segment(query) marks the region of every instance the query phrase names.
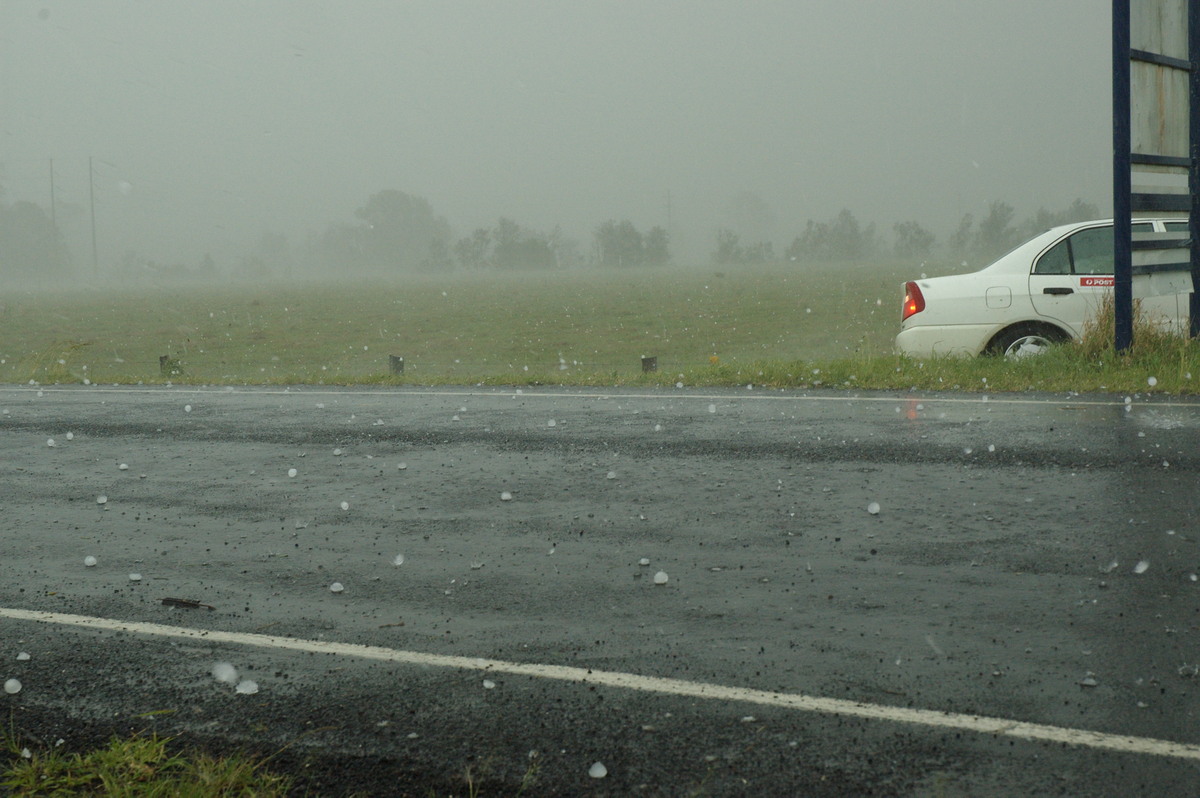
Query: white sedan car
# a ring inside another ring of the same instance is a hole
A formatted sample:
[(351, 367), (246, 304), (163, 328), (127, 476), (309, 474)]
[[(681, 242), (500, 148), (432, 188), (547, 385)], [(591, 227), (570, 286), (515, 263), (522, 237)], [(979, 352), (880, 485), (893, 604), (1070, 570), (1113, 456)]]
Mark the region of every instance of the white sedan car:
[[(1085, 323), (1113, 290), (1113, 221), (1101, 220), (1056, 227), (1033, 238), (978, 272), (905, 282), (901, 330), (895, 341), (898, 353), (913, 356), (998, 354), (1011, 357), (1036, 354), (1051, 344), (1080, 339)], [(1191, 279), (1189, 273), (1176, 271), (1134, 276), (1134, 297), (1140, 298), (1142, 313), (1148, 320), (1186, 330)], [(1135, 238), (1177, 238), (1188, 235), (1187, 221), (1137, 219), (1132, 226)]]

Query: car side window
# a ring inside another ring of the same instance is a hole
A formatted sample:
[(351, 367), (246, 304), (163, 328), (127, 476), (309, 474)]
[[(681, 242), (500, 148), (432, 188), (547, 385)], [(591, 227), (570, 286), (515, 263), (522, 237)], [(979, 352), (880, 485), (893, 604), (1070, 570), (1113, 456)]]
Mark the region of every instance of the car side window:
[(1069, 239), (1074, 273), (1091, 275), (1100, 274), (1112, 274), (1114, 270), (1113, 251), (1114, 245), (1113, 228), (1105, 227), (1085, 229), (1075, 234)]
[(1070, 274), (1070, 250), (1068, 241), (1065, 239), (1043, 254), (1036, 263), (1034, 269), (1035, 274)]
[[(1074, 273), (1087, 275), (1112, 274), (1114, 270), (1113, 260), (1114, 248), (1113, 227), (1107, 226), (1084, 229), (1060, 242), (1042, 255), (1034, 265), (1033, 274), (1057, 275)], [(1147, 223), (1132, 224), (1132, 233), (1149, 233), (1153, 231), (1152, 225)]]

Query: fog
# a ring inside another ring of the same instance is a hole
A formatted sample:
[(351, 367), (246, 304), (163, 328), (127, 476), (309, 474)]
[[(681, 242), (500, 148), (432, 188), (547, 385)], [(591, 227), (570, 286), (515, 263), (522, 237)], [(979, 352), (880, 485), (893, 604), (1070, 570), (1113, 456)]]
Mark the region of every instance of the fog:
[(675, 262), (708, 260), (720, 227), (783, 251), (810, 219), (829, 220), (845, 209), (889, 236), (895, 222), (917, 221), (945, 241), (965, 212), (982, 216), (994, 199), (1011, 204), (1023, 216), (1083, 199), (1108, 214), (1111, 191), (1110, 9), (1105, 0), (891, 0), (793, 0), (789, 2), (443, 2), (315, 2), (291, 0), (79, 3), (6, 1), (0, 8), (0, 180), (4, 203), (29, 202), (53, 212), (77, 273), (111, 274), (125, 257), (198, 265), (209, 254), (217, 272), (229, 271), (267, 236), (299, 248), (333, 226), (360, 223), (354, 212), (385, 189), (424, 199), (457, 240), (506, 216), (524, 228), (572, 239), (586, 261), (599, 224), (628, 219), (639, 229), (664, 228)]

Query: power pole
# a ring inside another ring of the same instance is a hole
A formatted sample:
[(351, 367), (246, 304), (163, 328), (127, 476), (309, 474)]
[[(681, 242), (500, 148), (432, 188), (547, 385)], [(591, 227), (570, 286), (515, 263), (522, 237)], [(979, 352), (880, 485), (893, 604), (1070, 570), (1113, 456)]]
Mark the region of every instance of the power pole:
[(94, 181), (93, 159), (90, 155), (88, 160), (89, 168), (89, 188), (90, 204), (91, 226), (92, 261), (93, 265), (93, 277), (98, 276), (98, 261), (95, 212)]
[(49, 169), (50, 207), (51, 213), (52, 225), (57, 231), (56, 220), (55, 184), (54, 177), (54, 173), (53, 158), (49, 159)]

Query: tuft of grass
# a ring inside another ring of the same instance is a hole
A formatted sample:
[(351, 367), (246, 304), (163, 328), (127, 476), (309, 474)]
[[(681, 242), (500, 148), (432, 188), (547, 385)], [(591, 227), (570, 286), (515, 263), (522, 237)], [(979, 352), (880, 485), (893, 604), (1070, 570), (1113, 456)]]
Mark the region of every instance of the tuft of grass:
[(286, 796), (292, 779), (269, 772), (262, 760), (240, 756), (218, 758), (202, 753), (188, 756), (168, 750), (169, 738), (136, 735), (127, 739), (113, 738), (107, 746), (83, 753), (63, 753), (55, 749), (33, 751), (21, 747), (15, 736), (8, 735), (3, 752), (8, 760), (0, 772), (0, 786), (13, 796), (79, 795), (118, 798), (163, 798), (178, 796), (182, 798), (216, 798), (220, 796)]

